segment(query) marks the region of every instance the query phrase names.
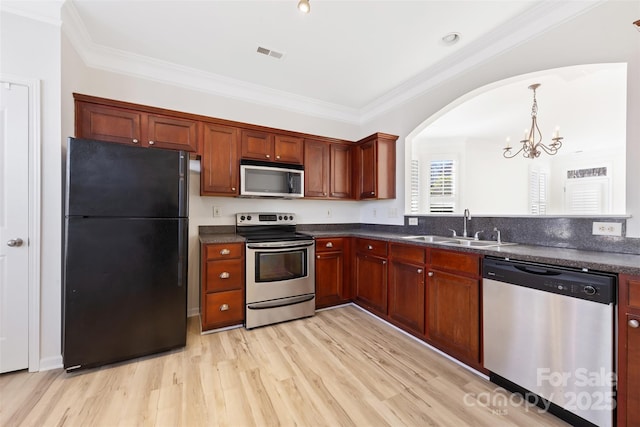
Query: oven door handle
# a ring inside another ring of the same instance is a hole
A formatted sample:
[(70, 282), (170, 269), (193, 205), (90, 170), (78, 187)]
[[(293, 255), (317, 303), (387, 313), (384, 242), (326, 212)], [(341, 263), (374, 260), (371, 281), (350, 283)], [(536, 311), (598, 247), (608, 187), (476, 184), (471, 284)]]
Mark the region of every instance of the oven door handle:
[(251, 243), (247, 244), (247, 249), (291, 249), (298, 248), (309, 247), (314, 245), (314, 241), (305, 241), (301, 243), (281, 242), (273, 242), (255, 243)]
[(247, 309), (258, 310), (276, 308), (288, 306), (298, 304), (309, 301), (315, 298), (314, 294), (300, 296), (288, 298), (280, 300), (255, 303), (247, 304)]

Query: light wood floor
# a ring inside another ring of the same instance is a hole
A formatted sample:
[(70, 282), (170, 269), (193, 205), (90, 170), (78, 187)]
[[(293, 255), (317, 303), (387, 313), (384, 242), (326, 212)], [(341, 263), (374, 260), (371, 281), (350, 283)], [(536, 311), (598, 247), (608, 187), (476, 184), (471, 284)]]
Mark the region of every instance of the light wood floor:
[[(549, 414), (539, 414), (537, 408), (527, 408), (517, 399), (506, 405), (496, 386), (450, 361), (355, 307), (349, 306), (317, 313), (315, 317), (248, 331), (242, 328), (200, 336), (196, 318), (190, 319), (187, 349), (69, 375), (62, 370), (34, 373), (20, 372), (0, 375), (0, 426), (128, 426), (147, 425), (170, 426), (269, 426), (273, 425), (322, 426), (510, 426), (566, 425)], [(490, 406), (492, 398), (498, 403)]]

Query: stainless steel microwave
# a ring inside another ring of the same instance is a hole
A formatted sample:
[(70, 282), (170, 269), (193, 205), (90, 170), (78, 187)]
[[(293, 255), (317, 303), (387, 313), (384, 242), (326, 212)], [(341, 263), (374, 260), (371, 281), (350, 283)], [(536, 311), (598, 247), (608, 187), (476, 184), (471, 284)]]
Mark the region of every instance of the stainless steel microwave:
[(245, 160), (241, 160), (240, 167), (240, 197), (268, 197), (291, 198), (299, 198), (304, 196), (304, 167), (301, 165), (278, 164), (259, 161)]

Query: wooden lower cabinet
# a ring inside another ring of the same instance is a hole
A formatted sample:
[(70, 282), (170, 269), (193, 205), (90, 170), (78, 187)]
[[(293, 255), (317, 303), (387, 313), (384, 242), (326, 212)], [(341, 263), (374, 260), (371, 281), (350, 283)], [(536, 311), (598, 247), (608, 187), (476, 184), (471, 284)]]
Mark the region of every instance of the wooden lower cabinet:
[(200, 303), (202, 331), (240, 324), (244, 323), (244, 244), (240, 243), (201, 244), (201, 299)]
[(621, 427), (630, 426), (640, 426), (640, 276), (620, 275), (619, 280), (618, 335), (618, 376), (617, 399), (617, 425)]
[[(480, 317), (481, 313), (480, 300), (481, 281), (480, 276), (480, 257), (476, 255), (431, 249), (429, 259), (427, 278), (427, 326), (426, 335), (427, 339), (449, 354), (456, 357), (476, 368), (480, 363), (480, 344), (481, 338)], [(460, 265), (468, 271), (453, 270), (455, 265)]]
[(348, 286), (348, 267), (345, 262), (348, 251), (348, 238), (339, 237), (337, 238), (322, 238), (316, 239), (316, 259), (315, 266), (316, 288), (316, 308), (322, 308), (343, 303), (348, 302), (351, 297)]
[(388, 314), (390, 321), (419, 335), (423, 335), (425, 331), (425, 249), (417, 246), (390, 243)]
[(359, 303), (376, 314), (386, 317), (388, 308), (387, 307), (387, 259), (386, 242), (367, 239), (356, 239), (356, 252), (354, 269), (355, 273), (355, 301)]

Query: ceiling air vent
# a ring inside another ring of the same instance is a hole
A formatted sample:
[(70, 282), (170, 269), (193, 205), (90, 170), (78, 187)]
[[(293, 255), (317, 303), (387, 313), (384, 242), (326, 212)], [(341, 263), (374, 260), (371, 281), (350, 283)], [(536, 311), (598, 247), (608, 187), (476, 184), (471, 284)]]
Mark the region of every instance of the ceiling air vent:
[(284, 55), (284, 53), (279, 52), (272, 50), (259, 46), (258, 45), (257, 51), (258, 53), (275, 58), (276, 59), (281, 59)]

